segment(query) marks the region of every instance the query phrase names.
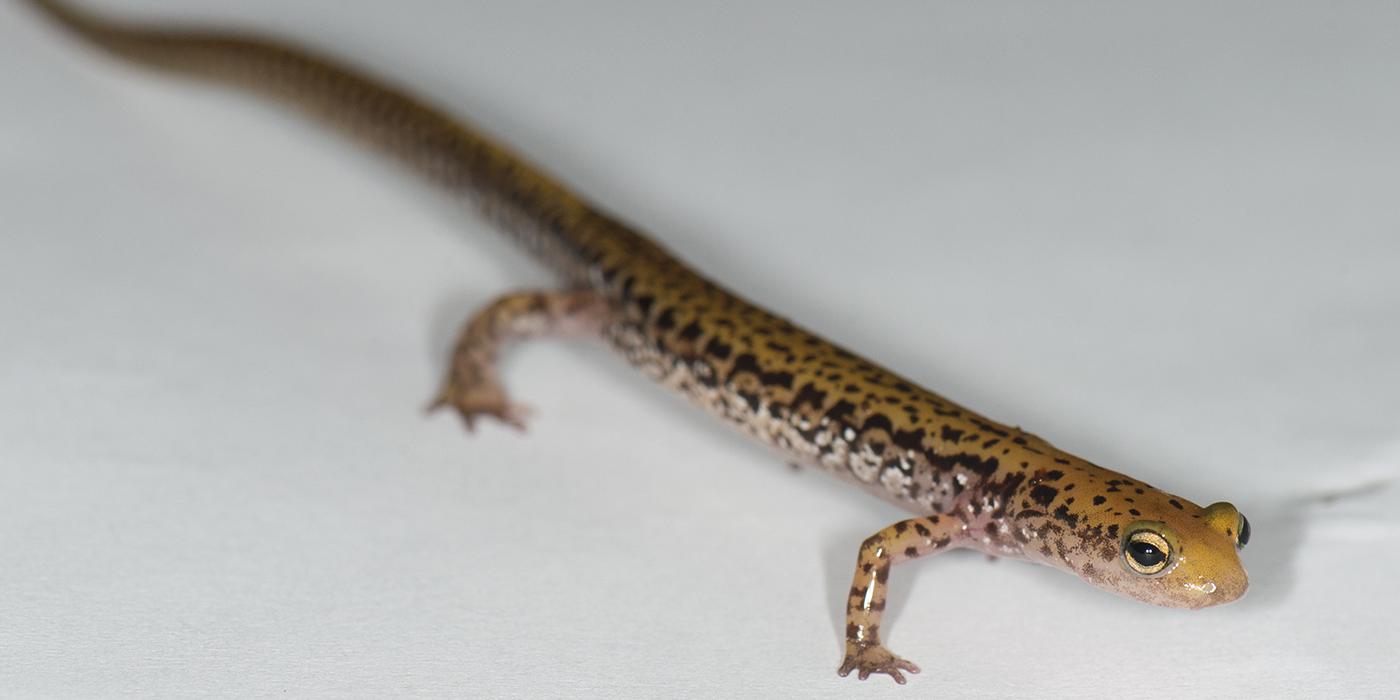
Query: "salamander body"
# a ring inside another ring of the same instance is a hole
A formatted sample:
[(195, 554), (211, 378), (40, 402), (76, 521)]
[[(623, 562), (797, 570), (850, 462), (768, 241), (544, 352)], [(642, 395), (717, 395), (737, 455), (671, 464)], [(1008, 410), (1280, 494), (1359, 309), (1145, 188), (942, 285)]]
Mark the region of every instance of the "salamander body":
[(483, 416), (523, 425), (524, 415), (500, 385), (493, 367), (502, 342), (536, 335), (598, 336), (647, 375), (720, 419), (780, 451), (787, 460), (812, 465), (910, 511), (913, 517), (880, 530), (861, 544), (847, 606), (846, 650), (840, 673), (887, 674), (899, 682), (917, 667), (886, 650), (878, 635), (891, 565), (946, 549), (963, 547), (1054, 566), (1105, 590), (1158, 605), (1198, 608), (1236, 600), (1248, 583), (1237, 553), (1249, 539), (1249, 523), (1227, 502), (1203, 507), (1057, 449), (1043, 439), (969, 410), (737, 296), (676, 258), (660, 244), (593, 206), (479, 131), (400, 90), (318, 55), (270, 39), (220, 31), (123, 25), (47, 0), (32, 2), (51, 17), (114, 55), (167, 70), (229, 83), (282, 100), (399, 159), (449, 191), (471, 202), (558, 274), (559, 288), (509, 293), (486, 306), (463, 330), (435, 406), (455, 409), (471, 428)]

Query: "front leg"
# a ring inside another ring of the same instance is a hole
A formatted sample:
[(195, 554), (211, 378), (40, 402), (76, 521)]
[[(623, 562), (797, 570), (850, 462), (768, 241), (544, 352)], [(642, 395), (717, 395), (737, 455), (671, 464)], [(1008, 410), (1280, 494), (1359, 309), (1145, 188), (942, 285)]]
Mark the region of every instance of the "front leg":
[(899, 684), (906, 683), (902, 672), (919, 673), (919, 667), (893, 654), (881, 644), (878, 631), (886, 601), (886, 584), (891, 567), (896, 564), (940, 551), (956, 543), (962, 532), (962, 523), (955, 517), (934, 515), (901, 521), (872, 535), (862, 545), (847, 605), (845, 658), (837, 673), (843, 677), (855, 670), (862, 681), (874, 673), (887, 673)]
[(536, 291), (512, 293), (498, 298), (476, 313), (465, 325), (458, 339), (447, 376), (438, 394), (429, 407), (429, 411), (450, 405), (456, 409), (470, 430), (479, 416), (489, 415), (523, 430), (527, 412), (522, 406), (512, 403), (499, 383), (496, 366), (499, 350), (506, 342), (544, 336), (600, 335), (608, 315), (607, 304), (593, 291), (574, 291)]

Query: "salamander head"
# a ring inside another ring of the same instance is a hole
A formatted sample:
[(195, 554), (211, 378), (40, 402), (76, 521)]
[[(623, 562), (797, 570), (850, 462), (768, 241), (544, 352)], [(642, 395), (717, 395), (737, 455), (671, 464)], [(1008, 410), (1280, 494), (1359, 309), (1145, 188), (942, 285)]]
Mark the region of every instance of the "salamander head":
[(1099, 584), (1123, 595), (1156, 605), (1196, 609), (1230, 602), (1242, 597), (1248, 586), (1248, 578), (1237, 553), (1249, 542), (1250, 528), (1247, 520), (1231, 503), (1219, 502), (1204, 508), (1153, 489), (1138, 500), (1138, 515), (1121, 517), (1115, 541), (1103, 543), (1100, 552), (1116, 551), (1116, 560)]

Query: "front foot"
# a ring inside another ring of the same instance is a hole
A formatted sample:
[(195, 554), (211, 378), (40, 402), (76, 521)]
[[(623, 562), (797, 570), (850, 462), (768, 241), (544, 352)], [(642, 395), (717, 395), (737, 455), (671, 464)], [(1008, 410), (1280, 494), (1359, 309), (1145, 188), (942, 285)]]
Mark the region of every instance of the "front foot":
[(450, 379), (426, 410), (430, 412), (449, 406), (455, 409), (462, 419), (469, 433), (474, 431), (477, 419), (486, 416), (493, 417), (521, 431), (525, 430), (530, 411), (527, 407), (510, 402), (503, 389), (495, 383), (479, 383), (469, 386), (464, 386), (458, 382)]
[(921, 671), (918, 666), (894, 654), (878, 643), (847, 642), (845, 659), (838, 671), (839, 676), (846, 677), (852, 670), (857, 671), (859, 680), (865, 680), (872, 674), (886, 673), (898, 684), (905, 684), (906, 680), (901, 671), (917, 674)]

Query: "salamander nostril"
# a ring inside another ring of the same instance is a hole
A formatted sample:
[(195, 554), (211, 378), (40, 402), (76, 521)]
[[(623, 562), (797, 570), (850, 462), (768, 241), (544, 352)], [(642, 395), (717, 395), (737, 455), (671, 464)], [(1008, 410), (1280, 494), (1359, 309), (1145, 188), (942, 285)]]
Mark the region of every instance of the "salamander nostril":
[(1250, 538), (1251, 530), (1249, 522), (1245, 516), (1241, 513), (1240, 517), (1239, 534), (1237, 540), (1238, 546), (1242, 548), (1248, 544)]

